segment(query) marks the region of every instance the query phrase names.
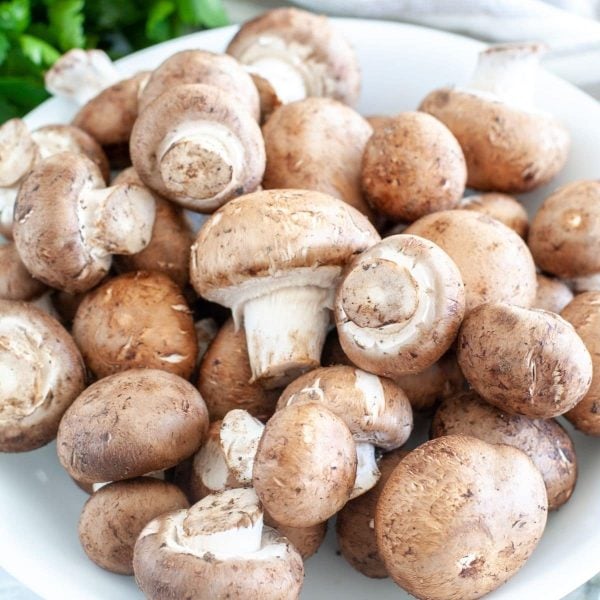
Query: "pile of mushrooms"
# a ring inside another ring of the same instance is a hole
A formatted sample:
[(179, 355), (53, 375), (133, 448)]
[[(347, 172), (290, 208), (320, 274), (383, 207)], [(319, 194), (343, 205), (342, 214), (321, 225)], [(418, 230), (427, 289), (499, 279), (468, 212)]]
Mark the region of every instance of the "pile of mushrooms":
[[(500, 586), (524, 565), (542, 536), (549, 513), (569, 501), (576, 484), (578, 458), (562, 416), (587, 435), (600, 434), (600, 183), (575, 181), (550, 194), (530, 223), (516, 194), (541, 187), (560, 171), (568, 157), (569, 133), (557, 119), (533, 106), (533, 84), (541, 47), (524, 44), (494, 46), (482, 52), (470, 85), (432, 91), (415, 111), (368, 118), (356, 112), (361, 73), (352, 47), (326, 18), (286, 7), (243, 24), (223, 55), (190, 48), (126, 79), (101, 51), (69, 51), (46, 76), (48, 89), (80, 106), (72, 124), (53, 124), (30, 132), (22, 120), (8, 121), (0, 130), (0, 452), (27, 452), (55, 440), (60, 464), (88, 496), (78, 525), (82, 549), (102, 569), (133, 576), (148, 599), (297, 598), (302, 586), (305, 560), (317, 552), (333, 517), (342, 559), (368, 577), (387, 577), (416, 597), (429, 600), (476, 599)], [(428, 443), (412, 439), (413, 422), (432, 419)]]

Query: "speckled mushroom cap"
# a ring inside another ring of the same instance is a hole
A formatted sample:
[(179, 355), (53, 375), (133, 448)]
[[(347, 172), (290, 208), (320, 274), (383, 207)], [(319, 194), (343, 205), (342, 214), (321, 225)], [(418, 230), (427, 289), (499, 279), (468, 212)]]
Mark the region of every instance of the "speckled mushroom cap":
[(457, 335), (465, 311), (465, 297), (464, 286), (458, 268), (447, 254), (435, 244), (418, 236), (402, 234), (386, 238), (354, 259), (345, 272), (336, 292), (335, 319), (341, 346), (352, 362), (365, 370), (390, 377), (420, 372), (432, 365), (447, 351)]
[(39, 163), (21, 186), (15, 209), (14, 236), (17, 249), (25, 266), (34, 276), (50, 286), (72, 293), (86, 291), (98, 283), (109, 270), (113, 253), (137, 253), (149, 243), (155, 216), (155, 205), (151, 194), (143, 188), (129, 185), (106, 188), (100, 172), (94, 163), (82, 155), (65, 152), (53, 155)]
[(61, 417), (85, 386), (85, 368), (80, 353), (68, 333), (54, 318), (37, 308), (25, 303), (0, 300), (0, 452), (17, 452), (33, 450), (50, 442), (56, 435)]
[(535, 265), (530, 252), (523, 240), (513, 231), (498, 221), (472, 211), (455, 210), (440, 212), (425, 216), (409, 226), (404, 233), (421, 236), (432, 241), (443, 249), (457, 265), (465, 285), (466, 299), (466, 314), (480, 304), (487, 302), (507, 302), (526, 307), (531, 306), (535, 298), (537, 283)]
[(193, 84), (175, 86), (158, 97), (146, 107), (135, 123), (130, 140), (131, 159), (141, 179), (152, 189), (164, 197), (197, 212), (211, 212), (232, 198), (255, 190), (261, 182), (265, 166), (264, 142), (257, 121), (238, 100), (225, 91), (210, 85)]
[(344, 421), (353, 435), (355, 442), (369, 443), (387, 450), (391, 450), (400, 446), (406, 442), (412, 430), (412, 413), (409, 402), (404, 392), (392, 381), (352, 367), (340, 365), (336, 366), (319, 368), (304, 374), (287, 386), (280, 397), (277, 405), (278, 409), (302, 402), (314, 402), (321, 403)]
[(46, 289), (46, 285), (32, 277), (23, 264), (19, 256), (14, 243), (8, 242), (4, 242), (0, 237), (0, 299), (13, 300), (29, 300), (38, 296)]
[(526, 240), (529, 227), (529, 219), (526, 211), (524, 207), (518, 200), (511, 196), (504, 194), (491, 192), (482, 194), (468, 196), (462, 199), (459, 204), (459, 208), (479, 212), (497, 220), (513, 230)]
[(268, 80), (281, 100), (285, 103), (311, 96), (323, 96), (330, 97), (350, 105), (356, 104), (360, 91), (360, 71), (357, 58), (351, 46), (340, 33), (336, 31), (327, 18), (293, 8), (279, 8), (267, 12), (243, 24), (227, 48), (227, 52), (251, 70)]
[(537, 274), (537, 292), (533, 307), (560, 314), (563, 309), (572, 301), (574, 296), (572, 291), (564, 282), (559, 279), (550, 277), (541, 274)]
[(360, 177), (362, 157), (367, 143), (372, 134), (372, 128), (364, 118), (351, 108), (337, 101), (327, 98), (314, 97), (281, 106), (271, 116), (263, 127), (267, 164), (262, 184), (265, 189), (287, 188), (310, 189), (320, 191), (345, 201), (368, 216), (373, 217), (373, 212), (362, 196)]
[(185, 84), (204, 84), (214, 86), (228, 93), (235, 98), (239, 104), (245, 106), (257, 122), (260, 116), (259, 95), (251, 77), (237, 60), (226, 54), (219, 54), (197, 49), (179, 51), (168, 58), (153, 71), (140, 96), (139, 103), (141, 110), (161, 94), (175, 86)]
[(554, 419), (533, 419), (504, 412), (484, 401), (473, 391), (460, 394), (444, 399), (436, 411), (431, 427), (431, 437), (435, 438), (448, 435), (465, 435), (472, 436), (492, 444), (506, 444), (516, 447), (527, 454), (541, 473), (547, 489), (549, 510), (554, 510), (560, 507), (570, 498), (575, 486), (577, 475), (576, 457), (573, 442), (564, 428)]
[(186, 510), (168, 513), (151, 521), (140, 534), (134, 550), (134, 570), (137, 584), (149, 600), (159, 600), (165, 598), (193, 598), (197, 600), (210, 600), (230, 598), (268, 598), (272, 600), (294, 600), (298, 598), (304, 575), (302, 558), (291, 544), (275, 530), (263, 525), (263, 512), (253, 490), (229, 490), (209, 496)]
[(165, 274), (154, 272), (132, 272), (112, 278), (86, 295), (78, 309), (73, 324), (73, 336), (82, 353), (87, 365), (96, 376), (101, 377), (134, 368), (149, 368), (165, 370), (185, 378), (189, 378), (196, 364), (197, 347), (196, 336), (192, 314), (179, 287)]
[(579, 430), (589, 435), (600, 436), (600, 337), (598, 333), (600, 329), (600, 292), (585, 292), (576, 296), (565, 308), (561, 313), (562, 317), (572, 324), (586, 346), (592, 358), (593, 374), (591, 385), (588, 392), (584, 397), (575, 407), (565, 414), (566, 418)]
[(521, 450), (505, 445), (492, 445), (472, 437), (462, 436), (446, 436), (424, 444), (403, 458), (390, 476), (378, 501), (375, 519), (375, 530), (380, 554), (391, 577), (399, 586), (418, 598), (432, 600), (475, 600), (494, 590), (517, 572), (528, 559), (542, 536), (547, 518), (547, 496), (542, 476), (529, 458)]
[(133, 369), (103, 378), (90, 386), (76, 399), (61, 421), (57, 441), (58, 456), (63, 466), (71, 476), (83, 483), (113, 481), (135, 477), (174, 466), (197, 451), (205, 438), (208, 427), (208, 414), (202, 397), (191, 384), (174, 374), (154, 369)]
[(555, 313), (534, 309), (527, 309), (509, 304), (491, 303), (476, 307), (464, 320), (457, 340), (457, 354), (460, 367), (470, 385), (488, 402), (504, 411), (536, 418), (551, 418), (563, 414), (578, 404), (588, 391), (592, 378), (592, 359), (582, 340), (571, 325)]

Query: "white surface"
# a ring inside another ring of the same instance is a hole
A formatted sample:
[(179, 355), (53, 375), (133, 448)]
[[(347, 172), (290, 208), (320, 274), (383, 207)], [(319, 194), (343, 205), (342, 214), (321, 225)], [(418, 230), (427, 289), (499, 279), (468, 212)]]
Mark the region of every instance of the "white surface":
[[(0, 564), (43, 598), (62, 600), (115, 600), (142, 598), (132, 579), (104, 572), (89, 562), (78, 544), (76, 529), (79, 512), (85, 498), (58, 465), (53, 444), (28, 455), (0, 455)], [(414, 108), (427, 92), (438, 86), (467, 80), (474, 65), (479, 43), (452, 35), (411, 26), (372, 21), (338, 20), (337, 24), (354, 44), (359, 54), (363, 70), (364, 82), (360, 110), (366, 114), (391, 113)], [(556, 514), (551, 515), (544, 538), (527, 565), (506, 585), (488, 597), (494, 600), (557, 600), (600, 571), (600, 440), (574, 434), (581, 474), (572, 500)], [(530, 207), (558, 184), (578, 178), (597, 178), (600, 149), (600, 108), (596, 102), (571, 86), (548, 74), (541, 78), (538, 96), (542, 107), (558, 114), (572, 132), (573, 148), (567, 168), (550, 186), (530, 196), (528, 203)], [(302, 598), (307, 599), (330, 598), (387, 600), (409, 598), (388, 580), (375, 581), (362, 577), (335, 554), (333, 536), (329, 535), (327, 544), (307, 564), (307, 576)], [(177, 50), (193, 47), (222, 51), (233, 32), (233, 27), (194, 35), (146, 50), (121, 62), (123, 74), (155, 66), (162, 58)], [(27, 122), (33, 126), (56, 121), (68, 121), (73, 109), (54, 99), (32, 113)]]

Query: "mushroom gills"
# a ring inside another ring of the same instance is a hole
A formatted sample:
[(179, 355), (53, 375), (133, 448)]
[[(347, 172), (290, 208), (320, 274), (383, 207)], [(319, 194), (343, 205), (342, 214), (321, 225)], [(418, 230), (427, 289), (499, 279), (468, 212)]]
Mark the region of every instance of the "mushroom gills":
[(375, 486), (379, 480), (381, 474), (378, 467), (376, 457), (376, 449), (374, 445), (369, 443), (364, 443), (356, 442), (357, 462), (357, 469), (355, 483), (349, 499), (352, 499), (363, 494)]

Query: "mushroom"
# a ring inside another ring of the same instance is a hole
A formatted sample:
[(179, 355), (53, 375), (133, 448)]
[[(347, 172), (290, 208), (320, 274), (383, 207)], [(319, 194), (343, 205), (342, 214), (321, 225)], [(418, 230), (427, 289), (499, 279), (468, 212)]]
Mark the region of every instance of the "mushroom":
[(516, 447), (526, 453), (542, 475), (547, 490), (549, 510), (556, 510), (571, 497), (576, 483), (577, 471), (575, 449), (572, 441), (565, 429), (555, 419), (532, 419), (518, 415), (512, 415), (502, 411), (483, 401), (476, 393), (471, 391), (456, 395), (442, 401), (435, 414), (431, 427), (431, 438), (450, 435), (463, 435), (475, 437), (491, 444), (505, 444)]
[(577, 405), (564, 415), (577, 429), (588, 435), (600, 436), (600, 337), (597, 333), (600, 329), (600, 292), (587, 292), (578, 295), (564, 308), (561, 314), (568, 322), (572, 324), (578, 334), (585, 344), (592, 358), (593, 371), (592, 382), (588, 392)]
[(265, 166), (264, 142), (258, 125), (254, 118), (235, 97), (216, 87), (202, 84), (176, 85), (158, 97), (143, 110), (134, 124), (130, 142), (131, 159), (142, 181), (158, 194), (196, 212), (212, 212), (230, 199), (255, 190), (261, 182)]
[(113, 254), (134, 254), (140, 252), (150, 241), (155, 215), (154, 199), (146, 189), (131, 185), (121, 185), (105, 188), (101, 174), (95, 164), (84, 156), (66, 152), (61, 152), (41, 161), (22, 184), (15, 207), (14, 236), (17, 249), (25, 266), (33, 276), (53, 287), (72, 293), (87, 291), (100, 282), (110, 268)]
[(530, 191), (550, 181), (563, 167), (567, 158), (570, 142), (569, 132), (553, 116), (536, 108), (533, 102), (536, 75), (543, 47), (538, 44), (518, 43), (491, 46), (480, 53), (475, 73), (466, 88), (443, 88), (432, 92), (422, 102), (419, 109), (432, 115), (444, 123), (458, 139), (466, 158), (468, 175), (467, 186), (475, 189), (514, 193)]
[(198, 370), (201, 362), (209, 347), (218, 334), (219, 327), (216, 321), (211, 317), (207, 317), (194, 322), (194, 326), (196, 333), (198, 353), (197, 352), (196, 366)]
[(527, 239), (527, 235), (529, 226), (529, 221), (527, 213), (523, 205), (513, 197), (505, 194), (491, 192), (477, 195), (467, 196), (460, 201), (458, 207), (462, 209), (475, 211), (486, 215), (499, 221), (514, 231), (522, 238)]
[(383, 129), (394, 117), (387, 115), (370, 115), (365, 117), (365, 118), (370, 124), (374, 131)]
[(535, 308), (541, 309), (559, 314), (573, 299), (573, 294), (570, 288), (563, 282), (559, 279), (550, 277), (541, 274), (537, 274), (537, 294), (533, 306)]
[(55, 438), (62, 415), (85, 387), (85, 368), (80, 354), (71, 337), (57, 321), (39, 309), (26, 303), (0, 300), (0, 452), (19, 452), (32, 450), (45, 445)]
[(546, 198), (532, 221), (528, 241), (530, 249), (537, 264), (543, 270), (563, 278), (573, 279), (579, 291), (594, 290), (594, 278), (600, 276), (600, 254), (597, 250), (600, 240), (600, 182), (583, 180), (570, 183), (562, 187)]
[(237, 327), (244, 323), (253, 381), (260, 381), (263, 386), (271, 388), (284, 385), (300, 374), (318, 365), (330, 315), (335, 286), (347, 261), (379, 240), (378, 234), (365, 217), (344, 202), (318, 192), (303, 190), (269, 190), (250, 194), (230, 202), (209, 218), (200, 231), (192, 248), (191, 267), (191, 281), (198, 294), (209, 300), (230, 307)]
[(198, 450), (206, 436), (208, 428), (208, 414), (201, 396), (191, 384), (174, 374), (154, 369), (133, 369), (100, 379), (82, 392), (65, 414), (60, 424), (57, 441), (57, 449), (60, 462), (72, 477), (84, 483), (118, 481), (173, 467)]
[(320, 403), (309, 402), (289, 405), (276, 412), (267, 424), (259, 444), (253, 467), (253, 483), (257, 494), (265, 508), (279, 524), (296, 527), (307, 527), (323, 522), (340, 510), (349, 499), (354, 487), (357, 470), (357, 450), (350, 431), (342, 420)]
[[(139, 271), (156, 271), (164, 273), (170, 277), (182, 288), (189, 282), (189, 258), (193, 235), (181, 208), (158, 195), (153, 193), (156, 207), (156, 213), (151, 238), (147, 246), (138, 254), (116, 256), (113, 261), (118, 272)], [(113, 185), (126, 184), (145, 187), (134, 168), (129, 168), (122, 172), (115, 178)]]
[(178, 286), (165, 274), (154, 272), (132, 272), (113, 278), (86, 295), (78, 309), (73, 322), (73, 335), (90, 370), (99, 378), (132, 368), (153, 368), (165, 370), (188, 379), (195, 368), (198, 349), (192, 314)]
[(448, 436), (435, 439), (417, 448), (401, 460), (385, 484), (376, 508), (375, 527), (379, 552), (389, 574), (398, 585), (417, 598), (431, 600), (474, 600), (492, 591), (514, 575), (525, 563), (541, 538), (547, 520), (547, 496), (542, 476), (526, 454), (511, 446), (490, 444), (468, 436)]
[(592, 359), (584, 343), (572, 325), (554, 313), (536, 309), (527, 309), (509, 304), (491, 303), (478, 306), (465, 318), (458, 337), (457, 346), (458, 363), (468, 382), (481, 397), (494, 406), (509, 413), (547, 419), (563, 414), (577, 405), (587, 393), (592, 379)]
[(400, 235), (388, 237), (356, 257), (346, 270), (338, 287), (335, 304), (335, 319), (341, 346), (352, 362), (361, 368), (374, 373), (392, 378), (425, 370), (436, 362), (449, 349), (457, 334), (465, 311), (465, 295), (463, 283), (458, 268), (447, 254), (435, 244), (416, 235)]
[(376, 129), (366, 145), (362, 161), (361, 184), (367, 200), (377, 211), (394, 220), (411, 222), (429, 213), (454, 208), (462, 197), (467, 177), (465, 159), (458, 141), (444, 124), (428, 114), (417, 112), (405, 112), (389, 118), (386, 124)]
[(263, 511), (254, 491), (250, 489), (236, 489), (208, 496), (188, 509), (165, 514), (151, 521), (141, 533), (135, 546), (133, 563), (136, 582), (149, 600), (169, 598), (193, 598), (197, 600), (211, 600), (229, 598), (268, 598), (272, 600), (292, 600), (298, 598), (304, 575), (302, 559), (290, 543), (274, 530), (263, 525)]
[(128, 575), (133, 575), (133, 552), (135, 543), (142, 530), (151, 520), (165, 513), (188, 508), (189, 504), (183, 492), (173, 484), (148, 477), (143, 477), (129, 480), (110, 483), (92, 494), (84, 506), (79, 521), (79, 540), (86, 554), (97, 565), (111, 572)]
[(426, 216), (411, 224), (404, 233), (421, 236), (432, 241), (443, 249), (458, 267), (465, 286), (466, 298), (466, 313), (484, 302), (509, 302), (519, 306), (530, 307), (534, 301), (537, 287), (535, 265), (530, 252), (523, 240), (512, 230), (496, 220), (475, 212), (466, 210), (440, 211)]
[(389, 477), (399, 462), (408, 453), (403, 450), (397, 450), (386, 453), (382, 456), (378, 464), (381, 475), (376, 485), (364, 494), (349, 501), (338, 513), (336, 521), (336, 532), (338, 544), (342, 555), (350, 564), (353, 568), (370, 578), (386, 578), (388, 574), (378, 552), (374, 527), (374, 521), (376, 508), (379, 497)]
[(351, 108), (333, 99), (314, 97), (282, 106), (273, 113), (263, 128), (267, 160), (267, 164), (262, 184), (264, 189), (291, 188), (318, 190), (343, 200), (369, 217), (374, 217), (373, 212), (363, 198), (360, 183), (361, 161), (367, 143), (372, 134), (372, 129), (366, 120)]
[(294, 527), (283, 525), (275, 520), (265, 511), (264, 516), (265, 524), (275, 529), (288, 540), (301, 556), (303, 560), (307, 560), (317, 552), (324, 540), (327, 530), (327, 521), (306, 527)]
[(323, 96), (332, 98), (353, 106), (357, 102), (360, 91), (360, 71), (357, 58), (352, 48), (342, 35), (336, 31), (327, 18), (293, 8), (278, 8), (266, 12), (254, 19), (244, 23), (228, 45), (226, 52), (246, 66), (250, 73), (261, 76), (272, 88), (281, 103), (287, 103), (313, 96)]
[(251, 77), (259, 95), (260, 111), (260, 123), (263, 124), (268, 120), (275, 109), (282, 105), (281, 101), (274, 90), (266, 79), (255, 73), (250, 73)]
[(0, 236), (0, 299), (11, 300), (30, 300), (42, 294), (46, 287), (43, 283), (32, 277), (23, 264), (19, 256), (14, 243), (5, 241)]
[(214, 86), (230, 94), (240, 106), (244, 106), (255, 120), (259, 120), (260, 114), (259, 95), (256, 87), (251, 77), (237, 60), (225, 54), (219, 54), (197, 49), (181, 51), (172, 55), (153, 71), (139, 98), (140, 111), (144, 110), (152, 101), (165, 92), (176, 86), (184, 84), (202, 84)]

